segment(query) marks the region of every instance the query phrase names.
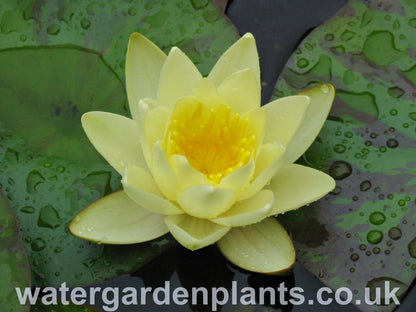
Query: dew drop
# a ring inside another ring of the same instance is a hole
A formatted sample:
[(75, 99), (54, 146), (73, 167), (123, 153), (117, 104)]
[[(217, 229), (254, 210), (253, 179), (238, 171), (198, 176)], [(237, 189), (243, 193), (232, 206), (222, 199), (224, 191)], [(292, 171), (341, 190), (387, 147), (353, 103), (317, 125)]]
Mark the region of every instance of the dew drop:
[(31, 194), (37, 193), (37, 189), (39, 185), (43, 183), (45, 180), (45, 179), (42, 175), (42, 174), (37, 171), (33, 170), (28, 175), (26, 181), (26, 191)]
[(81, 18), (80, 24), (83, 29), (87, 29), (89, 28), (91, 24), (90, 20), (89, 20), (85, 18), (83, 18), (82, 20)]
[(381, 231), (375, 230), (371, 230), (367, 235), (367, 241), (372, 244), (376, 244), (382, 241), (383, 237), (383, 233)]
[(334, 39), (334, 35), (330, 33), (328, 34), (326, 34), (324, 38), (325, 38), (326, 41), (332, 41)]
[(350, 176), (352, 172), (352, 168), (350, 164), (348, 162), (342, 161), (334, 161), (331, 165), (329, 169), (329, 173), (333, 178), (337, 180), (341, 180)]
[(379, 254), (381, 251), (382, 250), (378, 247), (374, 247), (376, 248), (373, 248), (372, 252), (375, 254)]
[(47, 27), (47, 33), (50, 35), (57, 35), (60, 31), (61, 29), (59, 25), (57, 24), (53, 24)]
[(36, 251), (40, 251), (44, 249), (46, 245), (45, 241), (41, 238), (37, 238), (32, 241), (31, 246), (32, 250)]
[(341, 154), (345, 152), (346, 148), (344, 145), (340, 144), (336, 144), (333, 149), (335, 152)]
[(386, 143), (389, 148), (396, 148), (399, 144), (399, 142), (395, 139), (391, 138), (387, 140), (387, 143)]
[(368, 180), (366, 180), (360, 183), (360, 190), (364, 192), (369, 190), (370, 189), (372, 185), (370, 181)]
[(416, 121), (416, 112), (410, 112), (409, 114), (409, 118), (413, 120), (414, 121)]
[(355, 253), (353, 253), (350, 257), (351, 260), (354, 261), (354, 262), (359, 260), (359, 255)]
[(395, 98), (399, 98), (404, 95), (405, 91), (402, 89), (396, 86), (394, 87), (392, 87), (387, 90), (388, 94), (392, 97)]
[(192, 6), (196, 9), (201, 9), (208, 5), (208, 0), (191, 0), (191, 2)]
[(303, 58), (302, 58), (298, 60), (297, 65), (300, 68), (304, 68), (308, 66), (309, 65), (309, 61), (307, 59)]
[(62, 222), (61, 218), (60, 218), (58, 213), (55, 209), (55, 208), (50, 205), (48, 205), (43, 207), (42, 206), (39, 216), (37, 224), (41, 227), (51, 228), (53, 229), (59, 226)]
[(379, 225), (384, 223), (386, 219), (385, 215), (383, 213), (379, 212), (373, 212), (370, 216), (370, 222), (375, 225)]
[(412, 258), (416, 258), (416, 236), (408, 245), (408, 249), (409, 253)]
[(34, 213), (35, 209), (34, 207), (30, 206), (25, 206), (21, 208), (20, 211), (25, 213), (29, 213), (28, 214)]

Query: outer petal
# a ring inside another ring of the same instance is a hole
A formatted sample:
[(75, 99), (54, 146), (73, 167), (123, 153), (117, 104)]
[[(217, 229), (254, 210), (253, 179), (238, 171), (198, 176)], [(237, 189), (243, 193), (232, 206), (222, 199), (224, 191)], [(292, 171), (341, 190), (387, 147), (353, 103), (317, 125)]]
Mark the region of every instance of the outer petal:
[(183, 210), (190, 215), (199, 218), (214, 218), (228, 210), (234, 203), (236, 198), (234, 190), (218, 188), (211, 185), (195, 185), (181, 191), (178, 195), (177, 200)]
[(176, 102), (181, 97), (192, 95), (196, 82), (202, 79), (202, 76), (191, 60), (178, 48), (174, 47), (170, 52), (167, 58), (162, 70), (158, 94), (158, 100), (159, 104), (172, 108)]
[(264, 143), (275, 142), (282, 144), (286, 147), (296, 132), (304, 118), (305, 113), (309, 103), (309, 98), (306, 96), (288, 96), (269, 103), (261, 107), (266, 113), (267, 117), (265, 129)]
[(250, 183), (248, 187), (242, 192), (238, 200), (243, 200), (249, 198), (258, 192), (267, 185), (278, 170), (284, 163), (284, 153), (285, 149), (280, 145), (276, 144), (273, 149), (273, 155), (262, 155), (262, 150), (260, 152), (258, 159), (256, 160), (256, 164), (262, 160), (266, 161), (270, 161), (270, 165), (261, 172), (255, 172), (254, 180)]
[(218, 86), (230, 75), (238, 71), (248, 68), (252, 70), (256, 78), (258, 88), (260, 91), (260, 75), (259, 60), (255, 40), (252, 34), (247, 33), (229, 48), (224, 53), (217, 62), (211, 71), (208, 77)]
[(163, 215), (153, 213), (141, 207), (131, 200), (123, 191), (119, 191), (103, 198), (95, 202), (79, 213), (71, 223), (69, 227), (72, 234), (85, 239), (101, 243), (114, 244), (127, 244), (143, 242), (154, 239), (163, 235), (169, 231), (165, 224)]
[(213, 223), (208, 220), (195, 218), (188, 215), (176, 215), (174, 216), (168, 216), (165, 218), (165, 222), (171, 233), (179, 243), (180, 243), (185, 247), (191, 250), (195, 250), (207, 246), (216, 242), (228, 232), (230, 228), (228, 227)]
[(175, 214), (180, 214), (184, 212), (169, 200), (165, 199), (150, 174), (141, 168), (136, 166), (128, 166), (122, 180), (123, 187), (126, 194), (134, 201), (142, 207), (150, 211), (160, 214), (168, 215)]
[(136, 109), (140, 99), (147, 98), (156, 98), (161, 70), (167, 56), (154, 44), (139, 33), (133, 33), (130, 37), (127, 52), (125, 69), (126, 75), (126, 86), (130, 110), (134, 120), (136, 119), (139, 113)]
[(223, 95), (227, 103), (232, 109), (235, 113), (243, 114), (253, 109), (260, 107), (260, 91), (258, 87), (257, 81), (252, 69), (246, 69), (234, 73), (228, 77), (222, 82), (218, 88), (218, 92)]
[(261, 273), (278, 274), (292, 268), (295, 262), (295, 251), (291, 240), (284, 228), (275, 218), (267, 218), (261, 222), (249, 226), (232, 228), (218, 243), (218, 246), (227, 259), (236, 265), (247, 270)]
[(335, 93), (335, 88), (330, 84), (326, 84), (303, 91), (299, 94), (310, 97), (310, 104), (305, 114), (305, 117), (301, 125), (298, 129), (293, 139), (288, 146), (286, 158), (289, 163), (296, 161), (307, 149), (313, 142), (320, 131), (327, 117), (334, 99)]
[(136, 123), (132, 120), (123, 116), (115, 114), (103, 112), (88, 112), (83, 115), (81, 119), (83, 128), (91, 142), (100, 154), (122, 175), (124, 170), (128, 165), (133, 164), (147, 168), (146, 163), (144, 159)]
[(246, 200), (237, 202), (232, 208), (217, 218), (210, 220), (213, 222), (223, 225), (232, 227), (249, 225), (260, 221), (269, 216), (272, 206), (274, 199), (273, 193), (269, 190), (262, 190), (255, 195), (250, 198)]
[(328, 175), (318, 170), (311, 168), (295, 164), (284, 166), (272, 180), (270, 184), (267, 188), (273, 191), (275, 197), (275, 201), (270, 215), (273, 215), (286, 212), (290, 210), (296, 209), (319, 199), (334, 189), (336, 185), (334, 179)]

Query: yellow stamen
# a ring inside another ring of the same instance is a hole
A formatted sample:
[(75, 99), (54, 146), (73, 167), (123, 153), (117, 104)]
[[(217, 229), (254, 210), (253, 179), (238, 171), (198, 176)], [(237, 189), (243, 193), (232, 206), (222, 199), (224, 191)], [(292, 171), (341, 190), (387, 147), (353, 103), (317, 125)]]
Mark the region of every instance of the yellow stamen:
[(193, 99), (185, 99), (176, 105), (172, 115), (166, 136), (166, 150), (169, 155), (177, 154), (185, 156), (193, 167), (204, 174), (215, 184), (219, 183), (226, 175), (247, 164), (254, 153), (256, 137), (249, 130), (247, 118), (243, 118), (238, 114), (233, 112), (229, 106), (222, 104), (217, 105), (215, 108), (211, 108), (204, 104)]

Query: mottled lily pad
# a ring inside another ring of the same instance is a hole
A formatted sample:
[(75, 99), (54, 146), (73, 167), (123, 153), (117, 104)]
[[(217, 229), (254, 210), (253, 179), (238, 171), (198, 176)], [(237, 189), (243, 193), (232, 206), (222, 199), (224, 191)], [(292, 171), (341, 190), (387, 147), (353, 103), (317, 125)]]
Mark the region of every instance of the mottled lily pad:
[(8, 201), (0, 190), (0, 290), (0, 310), (14, 312), (29, 312), (29, 306), (24, 305), (20, 305), (15, 290), (16, 287), (22, 288), (30, 287), (30, 270), (17, 222), (12, 209)]
[(238, 38), (235, 29), (211, 1), (147, 1), (143, 0), (119, 1), (81, 1), (5, 0), (0, 5), (0, 66), (2, 73), (0, 80), (0, 183), (20, 221), (20, 227), (31, 267), (34, 285), (57, 286), (66, 281), (69, 286), (79, 286), (98, 282), (131, 271), (144, 264), (172, 244), (172, 239), (168, 236), (147, 244), (120, 246), (98, 245), (72, 236), (67, 229), (69, 223), (79, 211), (97, 199), (121, 188), (120, 177), (93, 149), (81, 130), (80, 117), (82, 113), (91, 110), (101, 110), (128, 115), (124, 84), (124, 61), (129, 35), (135, 31), (141, 32), (167, 52), (173, 46), (178, 46), (186, 52), (204, 74), (208, 72), (222, 52)]
[(413, 1), (379, 0), (373, 1), (351, 1), (329, 21), (312, 32), (300, 45), (280, 76), (275, 91), (277, 97), (294, 93), (319, 83), (332, 82), (337, 89), (337, 96), (329, 117), (318, 139), (299, 161), (313, 167), (328, 171), (337, 180), (337, 188), (323, 200), (290, 214), (286, 214), (283, 219), (295, 242), (299, 261), (332, 288), (348, 287), (354, 291), (354, 302), (362, 311), (393, 311), (395, 304), (371, 306), (365, 303), (363, 288), (370, 287), (372, 294), (387, 281), (391, 288), (399, 286), (398, 297), (402, 297), (416, 276), (416, 219), (416, 92), (416, 43), (414, 39), (416, 31), (416, 6)]

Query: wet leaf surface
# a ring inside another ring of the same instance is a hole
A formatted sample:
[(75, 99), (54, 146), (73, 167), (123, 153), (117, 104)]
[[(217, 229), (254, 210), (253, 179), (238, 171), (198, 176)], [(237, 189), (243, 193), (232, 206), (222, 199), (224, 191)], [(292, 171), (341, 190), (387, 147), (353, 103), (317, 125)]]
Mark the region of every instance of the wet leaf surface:
[(331, 82), (337, 89), (337, 96), (329, 117), (319, 137), (299, 162), (328, 172), (337, 180), (337, 188), (323, 200), (283, 216), (283, 221), (292, 234), (296, 247), (299, 261), (332, 288), (348, 287), (356, 293), (355, 300), (361, 300), (360, 309), (364, 311), (393, 311), (395, 304), (374, 306), (366, 305), (363, 291), (364, 287), (370, 287), (372, 293), (387, 281), (393, 287), (400, 287), (398, 294), (401, 298), (416, 276), (415, 238), (416, 200), (416, 118), (415, 91), (416, 45), (413, 39), (416, 32), (416, 7), (414, 1), (351, 1), (334, 17), (311, 33), (301, 44), (286, 66), (279, 79), (275, 91), (276, 97), (288, 95), (322, 82)]
[(64, 280), (70, 285), (86, 285), (129, 272), (144, 264), (171, 245), (173, 240), (169, 236), (146, 244), (119, 246), (99, 245), (73, 237), (68, 231), (68, 224), (79, 211), (95, 200), (121, 188), (120, 177), (93, 149), (83, 133), (80, 123), (81, 113), (92, 110), (101, 110), (128, 115), (124, 84), (124, 66), (128, 37), (134, 31), (140, 31), (167, 52), (173, 45), (182, 48), (198, 66), (202, 73), (206, 74), (224, 50), (237, 39), (236, 31), (211, 1), (171, 1), (167, 2), (138, 0), (128, 1), (83, 1), (57, 2), (8, 0), (1, 3), (0, 20), (0, 137), (0, 184), (19, 219), (25, 248), (30, 262), (34, 285), (59, 286)]
[(0, 311), (25, 312), (29, 311), (29, 306), (19, 304), (15, 290), (16, 287), (22, 288), (30, 287), (30, 270), (29, 265), (24, 248), (19, 228), (13, 211), (8, 201), (5, 197), (0, 188), (0, 290)]

